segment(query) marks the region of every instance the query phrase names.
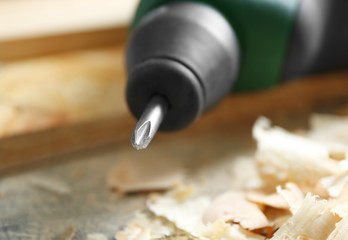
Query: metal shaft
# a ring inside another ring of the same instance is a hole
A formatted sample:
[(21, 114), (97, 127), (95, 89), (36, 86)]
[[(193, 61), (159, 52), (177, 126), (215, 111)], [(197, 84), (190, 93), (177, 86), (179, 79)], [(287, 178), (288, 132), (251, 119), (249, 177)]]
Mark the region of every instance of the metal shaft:
[(131, 140), (133, 147), (138, 150), (146, 148), (153, 138), (157, 131), (167, 111), (168, 107), (168, 103), (166, 99), (160, 96), (156, 95), (151, 99), (143, 113), (136, 126), (133, 134)]

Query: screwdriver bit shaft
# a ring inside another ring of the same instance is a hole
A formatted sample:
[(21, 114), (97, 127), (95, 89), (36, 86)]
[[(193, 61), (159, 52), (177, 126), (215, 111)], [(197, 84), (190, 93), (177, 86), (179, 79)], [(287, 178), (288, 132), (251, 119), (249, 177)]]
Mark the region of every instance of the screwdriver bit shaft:
[(157, 95), (157, 96), (152, 97), (137, 124), (131, 139), (131, 142), (134, 148), (138, 150), (146, 148), (153, 138), (157, 131), (167, 111), (168, 107), (168, 103), (166, 99), (162, 97)]

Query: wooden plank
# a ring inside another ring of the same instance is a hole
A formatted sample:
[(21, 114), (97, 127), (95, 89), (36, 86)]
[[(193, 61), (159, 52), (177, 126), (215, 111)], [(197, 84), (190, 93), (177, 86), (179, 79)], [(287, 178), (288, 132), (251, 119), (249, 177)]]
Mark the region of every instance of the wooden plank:
[(0, 1), (0, 61), (19, 59), (42, 55), (93, 47), (119, 44), (125, 42), (128, 32), (127, 27), (130, 22), (135, 10), (138, 0), (129, 0), (125, 1), (117, 0), (63, 0), (57, 1), (35, 0), (17, 0), (15, 1)]
[(21, 134), (77, 122), (103, 118), (116, 115), (127, 111), (124, 97), (125, 73), (123, 64), (124, 60), (124, 47), (120, 45), (115, 47), (106, 47), (83, 50), (12, 62), (5, 62), (0, 69), (0, 137), (16, 134)]
[(44, 0), (16, 0), (14, 1), (0, 1), (0, 42), (21, 39), (48, 36), (62, 35), (72, 33), (94, 31), (100, 29), (112, 29), (118, 27), (127, 25), (130, 21), (134, 12), (135, 8), (139, 0), (54, 0), (50, 1)]
[[(243, 122), (253, 122), (259, 115), (273, 115), (299, 113), (306, 113), (317, 110), (324, 110), (328, 107), (347, 106), (348, 92), (348, 71), (311, 77), (277, 87), (269, 90), (251, 93), (242, 93), (231, 95), (214, 109), (205, 115), (187, 129), (174, 133), (163, 135), (159, 134), (153, 141), (159, 141), (163, 138), (171, 138), (175, 143), (175, 138), (184, 134), (186, 139), (199, 135), (205, 134), (205, 136), (211, 134), (215, 136), (211, 141), (215, 141), (216, 136), (223, 138), (233, 133), (226, 131), (232, 125), (237, 125)], [(135, 123), (134, 119), (129, 114), (124, 113), (111, 117), (83, 123), (65, 126), (55, 129), (7, 138), (0, 140), (0, 170), (4, 171), (14, 167), (29, 165), (49, 157), (60, 155), (68, 152), (85, 149), (112, 143), (120, 149), (131, 148), (129, 140)]]
[(103, 46), (114, 46), (119, 44), (125, 42), (128, 34), (128, 29), (125, 27), (121, 27), (117, 28), (103, 29), (84, 32), (79, 32), (59, 35), (45, 36), (34, 38), (27, 38), (0, 42), (0, 61), (5, 61), (29, 58), (43, 55), (56, 54), (62, 52), (72, 51), (89, 48)]

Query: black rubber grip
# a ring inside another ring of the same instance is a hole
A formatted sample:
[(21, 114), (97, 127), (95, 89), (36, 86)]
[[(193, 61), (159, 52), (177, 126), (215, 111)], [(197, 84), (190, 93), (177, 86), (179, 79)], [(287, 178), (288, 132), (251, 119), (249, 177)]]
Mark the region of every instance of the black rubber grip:
[(214, 105), (229, 93), (238, 72), (239, 52), (237, 40), (231, 27), (221, 14), (209, 6), (201, 4), (185, 2), (187, 3), (173, 3), (157, 9), (145, 17), (134, 31), (133, 31), (127, 47), (127, 69), (128, 73), (127, 102), (133, 114), (139, 118), (151, 96), (159, 94), (168, 99), (170, 108), (159, 130), (169, 131), (184, 128), (194, 121), (200, 114)]

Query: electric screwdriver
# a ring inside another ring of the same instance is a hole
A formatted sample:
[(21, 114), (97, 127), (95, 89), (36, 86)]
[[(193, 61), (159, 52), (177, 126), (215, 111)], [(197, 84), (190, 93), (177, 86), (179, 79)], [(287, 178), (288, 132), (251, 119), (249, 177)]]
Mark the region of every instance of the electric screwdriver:
[(189, 125), (203, 113), (218, 103), (230, 92), (262, 89), (309, 74), (348, 66), (348, 1), (344, 0), (203, 0), (189, 1), (167, 0), (143, 0), (139, 5), (131, 27), (132, 31), (127, 45), (126, 60), (128, 79), (126, 93), (127, 102), (132, 113), (139, 120), (131, 140), (134, 147), (138, 149), (146, 148), (158, 129), (162, 131), (176, 131)]

